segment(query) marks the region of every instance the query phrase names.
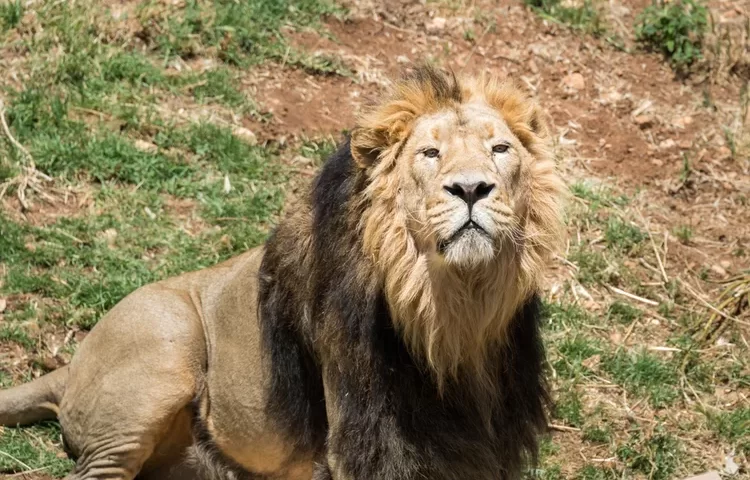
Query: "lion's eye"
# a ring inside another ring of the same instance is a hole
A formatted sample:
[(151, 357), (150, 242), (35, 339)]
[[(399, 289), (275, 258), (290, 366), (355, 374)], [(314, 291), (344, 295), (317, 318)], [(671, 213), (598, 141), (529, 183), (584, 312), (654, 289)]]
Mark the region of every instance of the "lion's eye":
[(504, 153), (508, 151), (509, 147), (509, 145), (505, 144), (497, 144), (499, 145), (494, 145), (492, 148), (493, 153)]
[(423, 153), (426, 157), (431, 158), (437, 158), (439, 155), (439, 150), (435, 148), (430, 148), (425, 150), (424, 149)]

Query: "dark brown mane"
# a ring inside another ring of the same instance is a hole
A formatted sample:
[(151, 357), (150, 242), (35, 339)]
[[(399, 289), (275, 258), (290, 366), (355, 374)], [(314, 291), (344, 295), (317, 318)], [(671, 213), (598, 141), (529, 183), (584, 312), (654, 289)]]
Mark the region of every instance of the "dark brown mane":
[[(539, 335), (540, 302), (534, 294), (516, 313), (509, 329), (507, 341), (490, 353), (492, 380), (496, 395), (476, 396), (470, 382), (452, 381), (443, 395), (421, 361), (414, 358), (394, 328), (382, 287), (371, 260), (365, 257), (357, 226), (363, 206), (360, 197), (368, 182), (366, 174), (353, 157), (347, 140), (325, 165), (316, 180), (308, 203), (280, 225), (268, 242), (261, 270), (260, 314), (265, 354), (273, 374), (267, 411), (295, 443), (301, 454), (312, 454), (323, 463), (315, 478), (319, 480), (332, 478), (329, 468), (342, 472), (345, 479), (517, 479), (526, 462), (537, 454), (536, 435), (546, 427), (545, 404), (548, 398), (542, 374), (543, 351)], [(456, 94), (455, 89), (445, 86), (448, 95)]]

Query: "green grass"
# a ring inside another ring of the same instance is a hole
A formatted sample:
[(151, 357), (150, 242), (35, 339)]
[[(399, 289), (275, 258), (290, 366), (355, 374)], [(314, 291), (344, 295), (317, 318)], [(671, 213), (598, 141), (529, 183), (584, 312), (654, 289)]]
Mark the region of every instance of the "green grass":
[(646, 235), (637, 227), (615, 216), (610, 216), (607, 222), (604, 232), (604, 238), (608, 248), (617, 252), (632, 255), (637, 254), (639, 245), (646, 239)]
[(643, 312), (639, 309), (623, 302), (615, 301), (608, 306), (607, 313), (607, 318), (615, 320), (618, 323), (626, 325), (630, 325), (634, 321), (642, 317)]
[(24, 7), (21, 0), (8, 0), (0, 4), (0, 27), (4, 30), (8, 30), (17, 26), (23, 17), (24, 13)]
[(9, 473), (22, 472), (36, 468), (43, 469), (44, 474), (61, 477), (70, 472), (73, 466), (73, 462), (65, 457), (59, 455), (61, 447), (61, 434), (59, 426), (55, 423), (46, 423), (21, 429), (15, 428), (0, 428), (0, 451), (5, 454), (0, 456), (0, 472)]
[(602, 360), (602, 367), (608, 373), (620, 384), (624, 386), (633, 394), (640, 396), (646, 395), (651, 405), (656, 408), (664, 408), (670, 406), (679, 398), (678, 386), (678, 371), (676, 367), (645, 351), (630, 353), (624, 350), (620, 350), (612, 355), (608, 356)]
[(561, 420), (567, 425), (573, 427), (581, 427), (584, 422), (584, 417), (583, 406), (580, 395), (576, 392), (572, 390), (560, 395), (555, 404), (554, 417)]
[(603, 17), (597, 7), (593, 0), (584, 0), (582, 5), (578, 6), (567, 6), (560, 0), (525, 0), (525, 3), (541, 16), (548, 20), (563, 24), (580, 31), (597, 36), (603, 34), (606, 30)]
[(326, 0), (304, 0), (300, 1), (282, 0), (269, 1), (261, 0), (250, 0), (242, 2), (227, 0), (216, 0), (212, 3), (194, 0), (188, 0), (183, 8), (165, 7), (162, 2), (153, 1), (143, 2), (138, 13), (139, 19), (146, 28), (145, 33), (153, 45), (154, 50), (167, 60), (175, 55), (187, 60), (205, 54), (209, 50), (216, 50), (218, 58), (228, 64), (242, 66), (269, 59), (282, 59), (289, 48), (280, 28), (290, 23), (300, 27), (317, 25), (321, 16), (344, 13), (341, 8)]
[(673, 2), (651, 5), (645, 8), (639, 15), (636, 21), (635, 30), (636, 38), (645, 48), (662, 53), (676, 70), (684, 70), (696, 61), (702, 58), (702, 40), (708, 26), (708, 9), (698, 0), (678, 0)]
[(741, 453), (746, 456), (750, 456), (750, 407), (745, 406), (743, 407), (737, 407), (734, 411), (717, 413), (707, 412), (708, 424), (715, 434), (736, 448), (737, 453)]
[(653, 435), (643, 439), (640, 431), (633, 432), (628, 442), (617, 449), (617, 456), (631, 470), (647, 476), (647, 478), (655, 480), (667, 480), (671, 479), (681, 460), (681, 444), (675, 437), (667, 433), (658, 430)]

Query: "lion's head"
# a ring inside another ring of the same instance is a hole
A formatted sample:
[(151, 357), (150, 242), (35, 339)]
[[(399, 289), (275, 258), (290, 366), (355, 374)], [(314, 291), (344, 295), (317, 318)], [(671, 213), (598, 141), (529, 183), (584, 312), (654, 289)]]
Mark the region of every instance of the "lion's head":
[(366, 204), (360, 226), (365, 252), (378, 269), (393, 319), (413, 352), (425, 358), (440, 383), (470, 367), (472, 375), (482, 371), (488, 347), (502, 340), (505, 326), (530, 295), (539, 289), (542, 271), (561, 235), (561, 194), (563, 190), (551, 152), (550, 140), (541, 109), (516, 87), (486, 76), (466, 81), (429, 67), (421, 67), (395, 84), (384, 101), (364, 112), (352, 133), (351, 152), (357, 165), (365, 172), (368, 185), (361, 200)]

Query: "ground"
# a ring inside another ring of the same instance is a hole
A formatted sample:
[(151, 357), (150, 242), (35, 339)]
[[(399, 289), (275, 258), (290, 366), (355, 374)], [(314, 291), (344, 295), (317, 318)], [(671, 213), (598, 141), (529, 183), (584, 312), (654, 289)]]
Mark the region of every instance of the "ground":
[[(389, 78), (413, 61), (431, 61), (459, 72), (489, 71), (512, 78), (536, 97), (550, 115), (560, 167), (570, 188), (567, 246), (554, 263), (546, 288), (548, 370), (556, 402), (539, 463), (526, 477), (545, 479), (683, 478), (714, 469), (731, 478), (750, 477), (750, 312), (748, 308), (750, 255), (750, 148), (748, 8), (742, 0), (711, 0), (708, 5), (712, 20), (702, 58), (685, 71), (676, 71), (659, 52), (646, 52), (635, 39), (634, 25), (648, 1), (564, 2), (566, 11), (545, 9), (546, 2), (504, 0), (350, 1), (333, 4), (325, 0), (163, 1), (6, 1), (0, 5), (0, 95), (5, 105), (0, 146), (0, 363), (0, 386), (13, 386), (65, 364), (100, 316), (135, 287), (181, 272), (211, 265), (261, 242), (284, 209), (353, 122), (359, 108), (378, 94)], [(60, 428), (51, 423), (24, 429), (0, 429), (0, 478), (59, 479), (72, 466), (60, 449)]]

